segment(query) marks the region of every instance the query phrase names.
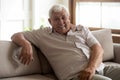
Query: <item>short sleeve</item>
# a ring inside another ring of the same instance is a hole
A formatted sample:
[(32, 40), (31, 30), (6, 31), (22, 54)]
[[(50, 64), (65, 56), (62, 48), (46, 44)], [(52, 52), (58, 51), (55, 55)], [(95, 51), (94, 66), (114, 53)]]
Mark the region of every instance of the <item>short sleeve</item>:
[(37, 30), (27, 31), (23, 32), (24, 37), (29, 41), (36, 46), (40, 46), (38, 44), (40, 43), (41, 35), (41, 30), (39, 29)]
[(98, 41), (91, 32), (86, 26), (85, 28), (86, 40), (87, 45), (90, 47), (94, 45), (95, 44), (100, 44)]

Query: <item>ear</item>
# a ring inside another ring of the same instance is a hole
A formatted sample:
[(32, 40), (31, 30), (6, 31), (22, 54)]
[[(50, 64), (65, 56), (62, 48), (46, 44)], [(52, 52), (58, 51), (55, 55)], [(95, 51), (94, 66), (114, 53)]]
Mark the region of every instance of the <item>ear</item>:
[(51, 21), (49, 17), (48, 21), (51, 25)]
[(71, 16), (68, 16), (68, 19), (70, 23), (71, 21)]
[(71, 21), (71, 16), (69, 16), (69, 20)]

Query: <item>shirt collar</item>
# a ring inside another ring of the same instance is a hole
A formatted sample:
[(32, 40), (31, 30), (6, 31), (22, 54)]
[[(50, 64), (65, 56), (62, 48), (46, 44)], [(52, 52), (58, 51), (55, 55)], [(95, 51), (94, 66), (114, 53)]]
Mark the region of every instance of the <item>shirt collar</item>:
[(50, 34), (54, 31), (53, 30), (51, 27), (48, 31), (49, 35)]
[[(78, 31), (80, 29), (76, 27), (78, 26), (71, 28), (68, 32), (72, 31), (73, 32)], [(54, 33), (58, 33), (52, 28), (51, 27), (48, 31), (49, 34)]]

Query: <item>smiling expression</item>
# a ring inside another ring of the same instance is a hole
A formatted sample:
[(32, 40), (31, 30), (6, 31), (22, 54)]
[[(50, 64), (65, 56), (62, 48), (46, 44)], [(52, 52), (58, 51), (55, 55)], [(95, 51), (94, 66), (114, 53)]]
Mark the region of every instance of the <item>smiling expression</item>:
[(50, 18), (48, 19), (50, 24), (51, 24), (52, 28), (57, 32), (61, 34), (66, 34), (70, 29), (70, 18), (67, 12), (67, 10), (66, 12), (63, 8), (61, 11), (57, 12), (52, 12), (52, 14)]

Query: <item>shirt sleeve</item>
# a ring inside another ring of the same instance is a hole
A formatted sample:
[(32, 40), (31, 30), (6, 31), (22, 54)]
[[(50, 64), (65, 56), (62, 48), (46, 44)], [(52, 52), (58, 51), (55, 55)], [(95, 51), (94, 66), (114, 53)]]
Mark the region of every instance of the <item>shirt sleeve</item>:
[(40, 43), (41, 35), (40, 36), (41, 30), (39, 29), (37, 30), (27, 31), (23, 32), (24, 37), (29, 41), (36, 46), (40, 46), (38, 44)]
[(100, 44), (98, 41), (91, 32), (87, 27), (84, 27), (85, 34), (86, 38), (86, 42), (89, 47), (93, 46), (95, 44)]

